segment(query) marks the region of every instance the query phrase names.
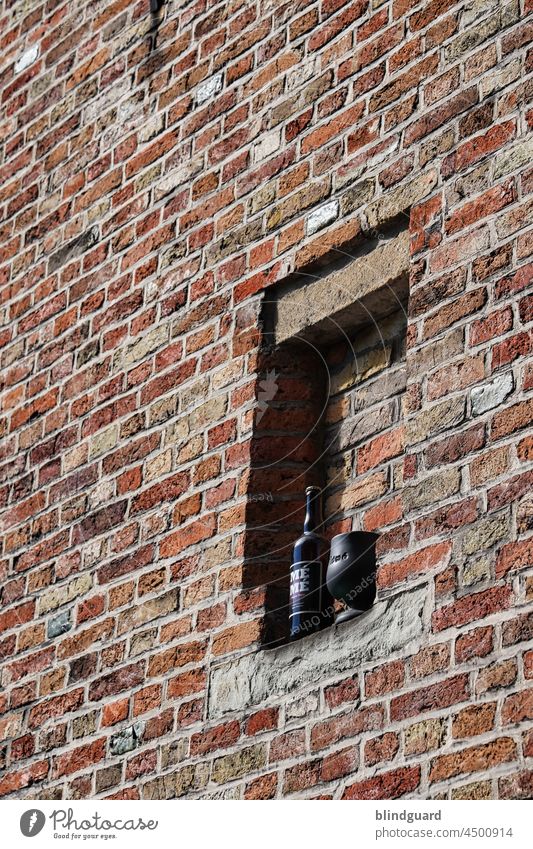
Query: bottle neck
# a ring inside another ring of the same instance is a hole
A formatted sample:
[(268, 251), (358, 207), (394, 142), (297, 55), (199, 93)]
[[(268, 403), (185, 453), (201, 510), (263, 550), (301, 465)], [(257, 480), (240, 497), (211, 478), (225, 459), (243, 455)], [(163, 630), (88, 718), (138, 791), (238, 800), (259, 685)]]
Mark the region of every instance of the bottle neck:
[(310, 533), (314, 531), (322, 525), (321, 493), (319, 488), (313, 488), (315, 487), (306, 489), (306, 513), (304, 521), (304, 533)]

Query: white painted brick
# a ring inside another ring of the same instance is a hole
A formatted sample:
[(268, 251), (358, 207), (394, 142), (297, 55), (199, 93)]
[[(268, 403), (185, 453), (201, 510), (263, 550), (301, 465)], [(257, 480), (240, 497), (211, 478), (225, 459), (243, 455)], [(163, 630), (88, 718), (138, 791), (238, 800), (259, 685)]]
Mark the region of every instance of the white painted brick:
[(309, 80), (319, 75), (320, 63), (320, 56), (313, 56), (299, 63), (292, 69), (288, 72), (286, 85), (287, 93), (297, 89)]
[(311, 212), (307, 220), (307, 234), (311, 235), (329, 224), (338, 217), (339, 209), (339, 204), (338, 200), (334, 200)]
[(207, 101), (220, 91), (222, 87), (222, 72), (219, 73), (200, 84), (196, 91), (195, 99), (197, 106)]
[(39, 45), (35, 44), (23, 53), (19, 57), (15, 63), (14, 69), (15, 73), (19, 73), (32, 65), (39, 55)]
[(473, 388), (471, 394), (472, 408), (472, 412), (477, 415), (481, 414), (500, 405), (509, 395), (513, 391), (514, 385), (513, 376), (511, 372), (507, 372), (498, 376), (489, 382), (477, 387)]
[(258, 162), (266, 158), (276, 152), (281, 147), (281, 131), (279, 130), (264, 135), (260, 141), (255, 145), (253, 154), (254, 162)]

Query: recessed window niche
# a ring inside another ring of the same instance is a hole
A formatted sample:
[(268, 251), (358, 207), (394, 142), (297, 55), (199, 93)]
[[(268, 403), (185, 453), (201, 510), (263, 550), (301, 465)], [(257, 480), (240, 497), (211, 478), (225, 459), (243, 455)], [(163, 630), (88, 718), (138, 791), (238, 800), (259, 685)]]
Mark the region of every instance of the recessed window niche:
[(400, 400), (405, 387), (405, 340), (408, 288), (408, 231), (393, 226), (377, 240), (368, 240), (356, 250), (332, 251), (325, 261), (287, 279), (265, 297), (262, 315), (264, 345), (261, 353), (248, 494), (247, 521), (244, 549), (243, 592), (261, 594), (265, 612), (264, 648), (287, 641), (289, 572), (293, 543), (302, 531), (305, 487), (314, 483), (324, 489), (324, 533), (328, 537), (347, 530), (378, 530), (371, 511), (384, 500), (392, 501), (401, 481), (400, 466), (404, 447)]

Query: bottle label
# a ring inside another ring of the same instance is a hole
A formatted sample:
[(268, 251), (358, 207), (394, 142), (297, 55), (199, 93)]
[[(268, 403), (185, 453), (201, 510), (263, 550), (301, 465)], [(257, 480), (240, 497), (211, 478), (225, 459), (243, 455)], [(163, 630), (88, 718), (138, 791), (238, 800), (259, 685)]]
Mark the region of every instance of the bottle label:
[(292, 564), (290, 574), (290, 618), (303, 613), (320, 613), (321, 607), (322, 581), (322, 564), (320, 560), (314, 561), (300, 561)]

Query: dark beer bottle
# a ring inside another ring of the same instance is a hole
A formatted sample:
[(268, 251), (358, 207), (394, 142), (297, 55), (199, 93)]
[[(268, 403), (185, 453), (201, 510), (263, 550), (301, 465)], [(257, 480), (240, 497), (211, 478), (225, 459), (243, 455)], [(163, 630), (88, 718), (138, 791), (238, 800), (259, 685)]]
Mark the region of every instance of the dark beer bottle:
[(319, 487), (310, 486), (306, 490), (306, 511), (303, 534), (294, 544), (292, 564), (290, 571), (290, 600), (289, 607), (290, 639), (294, 640), (321, 629), (330, 619), (332, 613), (327, 606), (330, 598), (325, 581), (327, 558), (327, 542), (316, 530), (322, 528), (321, 492)]

